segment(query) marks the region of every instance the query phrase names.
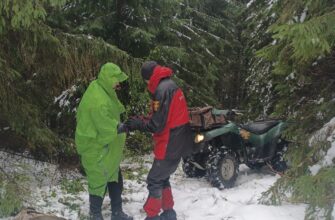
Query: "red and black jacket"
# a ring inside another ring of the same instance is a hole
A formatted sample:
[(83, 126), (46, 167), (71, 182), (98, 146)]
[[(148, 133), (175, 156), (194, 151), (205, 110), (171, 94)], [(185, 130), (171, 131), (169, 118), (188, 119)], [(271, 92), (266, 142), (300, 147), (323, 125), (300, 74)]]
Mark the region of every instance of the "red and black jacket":
[(139, 129), (139, 130), (153, 133), (153, 137), (155, 144), (154, 150), (155, 158), (160, 160), (165, 159), (177, 159), (190, 154), (192, 150), (193, 140), (192, 132), (189, 123), (189, 115), (186, 100), (182, 91), (170, 77), (174, 74), (170, 68), (160, 66), (156, 66), (150, 79), (148, 85), (148, 89), (152, 95), (152, 115), (148, 121), (141, 121), (143, 122)]

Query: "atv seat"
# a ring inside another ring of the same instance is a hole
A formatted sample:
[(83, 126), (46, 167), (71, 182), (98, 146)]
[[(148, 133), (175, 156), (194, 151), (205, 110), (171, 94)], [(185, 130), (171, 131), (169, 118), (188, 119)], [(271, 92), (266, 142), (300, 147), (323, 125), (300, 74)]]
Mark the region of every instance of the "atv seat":
[(278, 124), (279, 124), (280, 120), (261, 120), (263, 121), (258, 121), (249, 123), (241, 126), (241, 128), (242, 128), (252, 133), (259, 135), (263, 134), (270, 130), (270, 129), (274, 127)]

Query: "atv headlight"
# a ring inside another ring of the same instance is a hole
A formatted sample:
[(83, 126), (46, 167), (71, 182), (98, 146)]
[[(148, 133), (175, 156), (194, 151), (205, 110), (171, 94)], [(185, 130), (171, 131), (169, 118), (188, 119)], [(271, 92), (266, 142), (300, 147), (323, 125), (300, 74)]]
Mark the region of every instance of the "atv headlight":
[(195, 137), (195, 138), (194, 142), (197, 143), (199, 143), (203, 141), (205, 137), (204, 136), (203, 134), (197, 134)]

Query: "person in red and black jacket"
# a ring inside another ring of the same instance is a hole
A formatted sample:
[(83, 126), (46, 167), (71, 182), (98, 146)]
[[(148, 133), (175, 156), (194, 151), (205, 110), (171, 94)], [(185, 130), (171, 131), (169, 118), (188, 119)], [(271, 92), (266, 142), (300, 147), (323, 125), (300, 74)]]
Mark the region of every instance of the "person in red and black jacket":
[[(171, 78), (174, 72), (169, 68), (159, 65), (154, 61), (147, 61), (142, 66), (141, 72), (143, 79), (147, 82), (147, 87), (152, 96), (152, 113), (148, 120), (144, 120), (138, 117), (129, 119), (124, 123), (129, 131), (138, 130), (144, 132), (149, 132), (153, 133), (155, 158), (151, 169), (148, 175), (147, 180), (149, 195), (144, 207), (147, 216), (146, 220), (154, 220), (161, 219), (176, 220), (176, 213), (173, 208), (174, 204), (171, 188), (169, 180), (171, 174), (175, 172), (182, 157), (190, 155), (192, 151), (193, 141), (192, 132), (189, 123), (189, 115), (186, 100), (182, 91)], [(162, 208), (163, 213), (159, 216)]]

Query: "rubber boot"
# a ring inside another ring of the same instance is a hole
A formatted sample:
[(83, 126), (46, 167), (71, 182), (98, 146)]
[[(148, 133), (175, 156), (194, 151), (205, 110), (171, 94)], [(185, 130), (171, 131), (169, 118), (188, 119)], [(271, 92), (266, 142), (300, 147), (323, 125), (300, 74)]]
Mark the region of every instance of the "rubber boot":
[(161, 219), (160, 216), (157, 216), (153, 217), (146, 217), (145, 220), (160, 220)]
[(161, 210), (162, 206), (162, 202), (161, 198), (157, 198), (149, 196), (143, 208), (147, 214), (146, 220), (158, 220), (160, 219), (159, 214)]
[(121, 210), (119, 211), (113, 211), (112, 213), (111, 220), (133, 220), (133, 217), (131, 216), (129, 216), (126, 214)]
[(103, 202), (103, 198), (99, 196), (93, 195), (89, 195), (90, 211), (90, 220), (103, 220), (103, 217), (101, 211), (102, 204)]
[(169, 209), (171, 210), (164, 210), (162, 214), (160, 216), (160, 220), (177, 220), (177, 216), (175, 210), (173, 209)]
[(121, 195), (123, 190), (123, 179), (121, 171), (121, 169), (119, 169), (118, 180), (118, 182), (108, 182), (107, 185), (108, 190), (110, 199), (111, 201), (111, 207), (112, 213), (111, 220), (133, 220), (133, 217), (129, 216), (122, 211), (122, 199)]
[(163, 220), (175, 220), (177, 219), (175, 210), (173, 210), (174, 203), (173, 198), (171, 187), (167, 187), (163, 189), (162, 194), (162, 206), (163, 212), (160, 216), (160, 219)]
[(167, 187), (163, 189), (162, 194), (162, 209), (164, 210), (168, 210), (173, 209), (174, 203), (171, 187)]

